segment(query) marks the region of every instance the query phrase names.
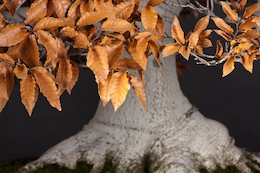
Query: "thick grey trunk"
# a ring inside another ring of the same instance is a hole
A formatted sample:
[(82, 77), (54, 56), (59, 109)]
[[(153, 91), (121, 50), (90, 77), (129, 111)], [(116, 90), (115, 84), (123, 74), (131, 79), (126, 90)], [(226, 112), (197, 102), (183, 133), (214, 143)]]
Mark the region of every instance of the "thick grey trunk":
[[(138, 99), (133, 90), (128, 93), (126, 100), (122, 106), (115, 113), (110, 102), (104, 109), (100, 102), (95, 117), (77, 134), (55, 146), (42, 155), (39, 159), (22, 168), (19, 172), (29, 172), (46, 164), (56, 163), (71, 168), (76, 166), (77, 161), (86, 161), (94, 166), (92, 172), (98, 172), (104, 163), (106, 156), (110, 156), (116, 164), (117, 172), (122, 172), (139, 173), (143, 172), (144, 160), (149, 162), (150, 169), (158, 173), (171, 173), (176, 172), (181, 173), (194, 172), (198, 172), (200, 166), (203, 166), (211, 170), (216, 168), (216, 164), (222, 167), (229, 165), (236, 165), (242, 172), (251, 172), (245, 165), (245, 160), (242, 152), (239, 148), (235, 147), (232, 139), (229, 135), (227, 130), (222, 124), (204, 117), (189, 102), (186, 97), (182, 94), (176, 73), (175, 62), (175, 56), (162, 59), (163, 68), (158, 68), (154, 61), (150, 56), (145, 74), (146, 75), (147, 113), (146, 115)], [(170, 35), (171, 24), (175, 15), (180, 12), (180, 8), (167, 7), (162, 5), (156, 9), (158, 9), (165, 22), (166, 29)]]

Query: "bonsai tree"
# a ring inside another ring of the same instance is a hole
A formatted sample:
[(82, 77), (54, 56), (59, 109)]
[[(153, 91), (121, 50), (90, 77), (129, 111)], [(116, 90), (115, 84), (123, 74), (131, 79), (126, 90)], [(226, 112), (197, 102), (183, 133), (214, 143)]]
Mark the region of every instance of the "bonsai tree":
[[(220, 123), (203, 117), (197, 109), (191, 105), (180, 89), (176, 73), (175, 54), (179, 53), (186, 59), (193, 57), (201, 64), (209, 66), (223, 64), (223, 77), (234, 71), (234, 62), (241, 62), (247, 71), (252, 72), (254, 60), (259, 59), (259, 31), (255, 28), (260, 25), (260, 18), (252, 15), (258, 10), (260, 4), (255, 4), (245, 8), (246, 0), (234, 1), (205, 0), (183, 1), (176, 0), (169, 2), (162, 0), (151, 0), (147, 1), (135, 0), (126, 1), (84, 0), (37, 0), (33, 2), (18, 0), (12, 1), (4, 0), (0, 8), (1, 12), (9, 11), (11, 15), (17, 14), (23, 16), (18, 12), (25, 6), (30, 6), (23, 21), (16, 21), (15, 17), (4, 17), (0, 15), (1, 24), (0, 37), (0, 85), (1, 89), (0, 98), (0, 108), (3, 109), (11, 93), (16, 78), (19, 82), (22, 101), (29, 115), (31, 116), (40, 91), (47, 99), (51, 106), (61, 111), (60, 97), (65, 90), (70, 94), (77, 81), (79, 74), (78, 67), (90, 68), (95, 75), (101, 101), (95, 116), (79, 133), (55, 146), (43, 154), (40, 158), (20, 169), (19, 172), (31, 172), (46, 164), (56, 163), (69, 168), (75, 168), (77, 161), (85, 161), (93, 165), (92, 172), (99, 172), (103, 166), (106, 157), (110, 157), (115, 164), (117, 172), (144, 172), (144, 164), (148, 165), (149, 172), (167, 173), (178, 172), (197, 172), (202, 165), (209, 170), (215, 169), (217, 165), (224, 168), (229, 165), (234, 165), (242, 172), (251, 172), (246, 163), (250, 163), (258, 170), (259, 157), (255, 154), (249, 153), (235, 146), (234, 141), (229, 135), (227, 129)], [(197, 22), (192, 31), (185, 36), (177, 16), (183, 7), (189, 7), (206, 15)], [(208, 28), (209, 20), (213, 20), (216, 26), (214, 32), (224, 38), (225, 42), (224, 46), (219, 40), (216, 44), (216, 51), (210, 55), (204, 54), (204, 48), (211, 47), (212, 43), (209, 37), (214, 31)], [(220, 5), (227, 17), (225, 21), (214, 13), (214, 5)]]

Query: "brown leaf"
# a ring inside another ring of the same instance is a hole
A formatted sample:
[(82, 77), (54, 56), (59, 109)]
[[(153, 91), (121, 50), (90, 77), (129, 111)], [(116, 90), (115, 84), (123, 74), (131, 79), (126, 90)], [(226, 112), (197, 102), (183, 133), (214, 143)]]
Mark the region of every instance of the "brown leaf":
[(5, 20), (2, 14), (0, 12), (0, 31), (4, 28), (5, 24)]
[(87, 37), (83, 32), (77, 31), (75, 33), (75, 42), (73, 46), (75, 48), (87, 48), (89, 46), (89, 42)]
[(153, 31), (156, 27), (158, 18), (157, 11), (151, 6), (146, 6), (142, 9), (141, 14), (141, 21), (146, 31), (153, 32)]
[(132, 56), (135, 61), (145, 70), (147, 65), (147, 57), (145, 53), (148, 43), (148, 39), (145, 40), (145, 38), (143, 39), (138, 41), (135, 39), (134, 39), (129, 48), (129, 52)]
[(184, 33), (180, 25), (180, 23), (177, 17), (175, 15), (175, 18), (172, 25), (172, 38), (176, 40), (178, 43), (183, 45), (185, 44)]
[(14, 75), (12, 71), (12, 68), (2, 64), (1, 62), (0, 71), (0, 97), (5, 98), (3, 99), (9, 100), (9, 97), (11, 93), (14, 83)]
[(237, 4), (236, 0), (231, 0), (231, 5), (238, 11), (240, 11), (240, 7), (238, 3)]
[(242, 18), (245, 19), (246, 19), (256, 12), (259, 8), (260, 7), (260, 3), (257, 3), (253, 5), (246, 8)]
[(178, 52), (187, 60), (189, 60), (189, 58), (191, 51), (190, 49), (185, 47), (186, 46), (181, 46)]
[(56, 13), (59, 18), (63, 18), (65, 17), (65, 13), (66, 13), (68, 8), (70, 7), (71, 3), (71, 1), (69, 0), (52, 0), (54, 8)]
[(89, 0), (87, 1), (83, 1), (80, 6), (80, 12), (81, 16), (85, 14), (86, 12), (90, 12), (94, 11), (94, 4), (93, 0)]
[(128, 92), (130, 88), (130, 86), (128, 82), (128, 79), (125, 73), (121, 72), (117, 72), (112, 75), (112, 79), (110, 85), (110, 90), (109, 90), (112, 103), (115, 111), (121, 106), (125, 99)]
[(212, 32), (212, 31), (213, 30), (210, 29), (206, 30), (199, 35), (199, 39), (200, 39), (204, 38), (209, 37)]
[(214, 30), (217, 34), (221, 36), (226, 40), (230, 42), (232, 39), (232, 37), (223, 31), (221, 30)]
[(258, 38), (260, 36), (260, 32), (257, 30), (252, 30), (254, 29), (250, 30), (249, 30), (245, 33), (238, 36), (237, 38), (242, 39), (242, 38), (250, 40), (253, 39)]
[(8, 100), (2, 97), (0, 97), (0, 113), (1, 113), (6, 104)]
[(253, 62), (256, 56), (255, 54), (250, 55), (250, 57), (246, 52), (242, 57), (241, 55), (242, 63), (245, 69), (251, 73), (252, 73), (253, 67)]
[(234, 69), (236, 67), (234, 65), (235, 57), (231, 56), (225, 63), (223, 66), (223, 73), (222, 77), (224, 77), (231, 73)]
[(19, 65), (16, 65), (16, 66), (13, 71), (17, 78), (20, 79), (26, 79), (28, 71), (27, 72), (27, 67), (23, 64)]
[(67, 87), (70, 82), (72, 78), (72, 66), (69, 60), (67, 59), (60, 59), (59, 64), (58, 70), (56, 76), (56, 81), (58, 85), (58, 94), (61, 95)]
[(129, 1), (125, 2), (122, 2), (116, 6), (114, 10), (115, 10), (116, 19), (117, 18), (127, 20), (131, 15), (133, 11), (134, 7), (134, 4), (133, 4)]
[(240, 11), (242, 11), (243, 10), (245, 5), (246, 5), (247, 1), (248, 0), (241, 0), (240, 3)]
[(110, 87), (112, 76), (112, 75), (113, 74), (109, 73), (107, 80), (106, 79), (103, 85), (100, 81), (98, 84), (98, 91), (101, 101), (102, 99), (103, 107), (107, 105), (106, 104), (110, 101)]
[(141, 78), (141, 80), (144, 87), (145, 85), (145, 77), (144, 70), (138, 70), (139, 75)]
[(23, 0), (3, 0), (4, 5), (5, 5), (8, 10), (12, 15), (13, 16), (15, 12), (16, 9), (21, 2)]
[(197, 32), (199, 34), (206, 29), (209, 23), (210, 15), (208, 15), (204, 17), (199, 20), (196, 25), (194, 29), (194, 33)]
[(146, 98), (145, 89), (141, 81), (140, 79), (139, 81), (139, 78), (132, 74), (128, 75), (130, 76), (129, 83), (130, 81), (130, 84), (133, 88), (136, 94), (144, 109), (147, 114), (146, 105)]
[(230, 20), (231, 21), (234, 23), (236, 23), (238, 18), (238, 14), (230, 8), (229, 4), (227, 2), (221, 1), (220, 1), (222, 8), (224, 12)]
[(164, 57), (177, 53), (179, 51), (180, 47), (178, 44), (174, 43), (172, 44), (167, 44), (165, 48), (163, 49), (162, 53), (163, 57)]
[[(48, 0), (47, 5), (47, 12), (46, 16), (49, 17), (53, 14), (54, 11), (53, 6), (52, 0)], [(44, 0), (44, 1), (45, 1), (46, 0)]]
[(243, 31), (244, 32), (249, 30), (252, 29), (252, 28), (257, 26), (257, 23), (255, 22), (253, 22), (255, 18), (255, 16), (253, 16), (248, 19), (243, 23), (239, 25), (239, 29)]
[(69, 18), (64, 18), (60, 19), (52, 17), (46, 17), (42, 19), (34, 26), (33, 30), (35, 31), (40, 30), (45, 30), (43, 29), (47, 30), (53, 28), (55, 28), (67, 26), (74, 27), (75, 24), (73, 20)]
[(195, 48), (198, 53), (203, 54), (203, 48), (199, 45), (198, 44)]
[(122, 19), (117, 19), (111, 20), (109, 19), (107, 20), (103, 23), (102, 28), (105, 31), (109, 31), (114, 32), (125, 33), (127, 31), (131, 31), (129, 30), (134, 29), (133, 25), (130, 23)]
[(43, 18), (47, 15), (47, 1), (35, 1), (31, 4), (30, 8), (27, 13), (27, 17), (24, 22), (26, 25), (31, 24), (33, 24), (39, 20)]
[(110, 42), (112, 43), (102, 45), (102, 46), (107, 54), (109, 67), (113, 66), (119, 59), (123, 53), (124, 49), (123, 42), (121, 41), (117, 41), (119, 42)]
[(69, 84), (67, 85), (66, 89), (70, 96), (71, 94), (71, 92), (73, 88), (78, 80), (79, 74), (79, 70), (77, 65), (73, 63), (72, 64), (72, 68), (71, 66), (72, 72), (72, 79), (71, 79)]
[(215, 56), (218, 58), (222, 56), (223, 52), (223, 47), (220, 41), (218, 39), (217, 42), (217, 47)]
[(152, 33), (151, 39), (156, 42), (160, 40), (163, 41), (165, 32), (165, 28), (164, 23), (162, 18), (158, 15), (158, 18), (156, 26)]
[(230, 34), (232, 34), (234, 31), (232, 27), (226, 23), (223, 19), (219, 18), (212, 18), (212, 19), (216, 25), (217, 27), (226, 32)]
[(70, 7), (67, 14), (67, 17), (73, 19), (73, 20), (77, 20), (80, 16), (80, 14), (79, 10), (80, 6), (83, 1), (84, 0), (76, 0)]
[(23, 39), (27, 31), (27, 29), (21, 24), (10, 24), (8, 25), (0, 31), (0, 47), (7, 47), (15, 45), (21, 42)]
[(28, 74), (24, 80), (23, 78), (20, 82), (20, 93), (23, 105), (24, 105), (29, 115), (30, 117), (35, 106), (36, 102), (38, 98), (38, 88), (35, 81), (34, 77), (30, 74)]
[(166, 1), (164, 0), (151, 0), (147, 3), (150, 3), (151, 6), (155, 6), (160, 4)]
[(87, 57), (87, 65), (94, 73), (96, 77), (103, 85), (104, 83), (107, 78), (109, 71), (108, 61), (106, 52), (105, 51), (102, 47), (97, 45), (97, 46), (93, 47), (95, 48), (90, 48)]
[(10, 56), (17, 62), (18, 60), (19, 55), (20, 57), (20, 44), (15, 44), (17, 45), (11, 46), (9, 47), (6, 53), (6, 54)]
[(15, 63), (15, 61), (12, 57), (5, 53), (0, 53), (0, 62), (8, 63), (9, 64), (14, 65)]
[(62, 39), (58, 38), (56, 38), (56, 40), (58, 48), (58, 58), (61, 59), (67, 59), (68, 58), (67, 55), (67, 51)]
[(88, 33), (88, 40), (91, 40), (93, 36), (94, 37), (96, 35), (94, 34), (100, 30), (97, 28), (91, 28)]
[(97, 11), (102, 14), (109, 19), (115, 19), (115, 14), (114, 7), (112, 1), (113, 0), (94, 0), (94, 5)]
[(76, 37), (75, 36), (75, 29), (69, 26), (65, 27), (63, 27), (60, 31), (60, 35), (65, 36), (72, 38)]
[(212, 47), (212, 42), (207, 38), (203, 38), (205, 39), (200, 39), (198, 44), (202, 46), (203, 47), (207, 47), (205, 48), (209, 47)]
[(54, 76), (48, 71), (43, 67), (34, 67), (29, 71), (31, 71), (39, 87), (41, 92), (47, 99), (51, 106), (55, 108), (60, 111), (61, 111), (61, 106), (59, 96), (54, 80)]
[(52, 36), (52, 35), (45, 31), (41, 30), (34, 32), (38, 38), (38, 43), (43, 45), (47, 51), (47, 59), (45, 63), (45, 66), (48, 65), (52, 66), (53, 70), (56, 66), (56, 64), (58, 60), (58, 46), (56, 41)]
[(240, 54), (241, 52), (245, 52), (244, 51), (249, 49), (253, 44), (251, 43), (240, 43), (239, 45), (235, 47), (232, 53), (233, 54)]
[(142, 68), (140, 66), (134, 59), (130, 58), (124, 58), (120, 60), (115, 63), (112, 67), (114, 70), (131, 70), (129, 69), (136, 70), (141, 70)]
[(94, 12), (95, 11), (91, 12), (87, 12), (82, 16), (80, 18), (77, 23), (77, 26), (80, 27), (94, 24), (101, 21), (102, 20), (106, 17), (104, 14), (98, 12)]
[(199, 38), (199, 33), (197, 32), (193, 32), (195, 33), (191, 33), (189, 37), (189, 42), (188, 47), (192, 49), (198, 44)]
[(39, 66), (39, 54), (38, 47), (34, 34), (31, 34), (27, 33), (25, 37), (21, 43), (20, 46), (20, 57), (27, 66), (30, 67)]
[(159, 47), (153, 40), (149, 40), (148, 43), (149, 47), (153, 54), (155, 58), (155, 59), (160, 67), (162, 67), (159, 57), (159, 53), (160, 53)]

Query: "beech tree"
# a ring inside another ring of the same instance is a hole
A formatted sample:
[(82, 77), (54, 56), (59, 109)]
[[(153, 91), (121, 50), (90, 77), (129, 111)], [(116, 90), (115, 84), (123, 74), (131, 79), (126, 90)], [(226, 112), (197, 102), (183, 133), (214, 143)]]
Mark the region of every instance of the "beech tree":
[[(78, 161), (85, 161), (93, 165), (92, 172), (99, 172), (103, 166), (106, 157), (110, 157), (115, 164), (117, 172), (144, 172), (144, 162), (148, 165), (150, 172), (164, 173), (181, 172), (199, 172), (199, 167), (203, 166), (209, 170), (214, 170), (218, 164), (223, 168), (230, 165), (234, 165), (242, 172), (251, 172), (246, 163), (252, 164), (256, 169), (260, 170), (256, 163), (260, 161), (259, 157), (255, 154), (247, 152), (235, 146), (234, 141), (229, 135), (227, 129), (220, 123), (203, 117), (197, 109), (191, 105), (180, 89), (176, 73), (175, 54), (179, 53), (187, 60), (192, 57), (200, 64), (211, 66), (223, 64), (223, 78), (234, 70), (234, 62), (242, 63), (246, 71), (253, 72), (253, 62), (260, 57), (259, 40), (260, 33), (256, 28), (260, 23), (260, 18), (253, 15), (259, 8), (260, 4), (246, 6), (247, 0), (234, 1), (202, 0), (190, 0), (186, 1), (174, 0), (170, 2), (163, 0), (131, 0), (127, 1), (119, 0), (36, 0), (32, 2), (24, 0), (4, 0), (0, 7), (1, 12), (9, 11), (11, 15), (5, 18), (0, 13), (0, 85), (1, 89), (0, 98), (0, 109), (3, 109), (10, 96), (15, 80), (19, 81), (21, 100), (29, 115), (31, 116), (40, 91), (47, 99), (51, 106), (61, 111), (60, 97), (64, 91), (71, 93), (79, 75), (79, 67), (91, 69), (95, 76), (101, 101), (95, 116), (80, 132), (50, 149), (38, 159), (20, 169), (19, 172), (31, 172), (47, 164), (55, 163), (73, 169)], [(205, 15), (199, 20), (190, 33), (184, 34), (178, 16), (183, 7), (188, 7)], [(212, 34), (217, 34), (225, 40), (225, 45), (217, 40), (215, 52), (209, 55), (204, 53), (204, 49), (213, 45), (209, 37)], [(15, 17), (10, 16), (16, 14), (23, 16), (18, 12), (26, 5), (30, 6), (23, 21), (16, 21)], [(220, 5), (227, 17), (223, 19), (215, 15), (214, 5)], [(208, 24), (212, 19), (216, 28), (208, 28)]]

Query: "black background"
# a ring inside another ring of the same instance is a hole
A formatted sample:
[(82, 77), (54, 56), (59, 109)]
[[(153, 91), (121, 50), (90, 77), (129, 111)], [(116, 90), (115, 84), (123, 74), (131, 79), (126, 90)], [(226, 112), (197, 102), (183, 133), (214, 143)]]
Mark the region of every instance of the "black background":
[[(60, 112), (51, 107), (45, 98), (41, 94), (31, 117), (30, 118), (20, 100), (19, 91), (19, 84), (16, 85), (6, 106), (0, 115), (0, 162), (23, 158), (37, 157), (42, 153), (55, 144), (79, 131), (93, 116), (95, 112), (99, 98), (97, 94), (97, 87), (92, 72), (87, 69), (80, 69), (80, 78), (72, 92), (70, 97), (66, 92), (62, 95), (61, 100), (63, 110)], [(222, 79), (222, 65), (215, 67), (206, 67), (202, 65), (196, 65), (192, 59), (187, 62), (183, 59), (191, 68), (192, 72), (183, 71), (183, 77), (179, 80), (184, 93), (194, 105), (196, 105), (205, 116), (223, 123), (228, 129), (232, 137), (234, 137), (238, 146), (256, 151), (260, 151), (260, 115), (259, 111), (260, 103), (260, 62), (256, 61), (254, 65), (253, 75), (246, 71), (240, 63), (235, 63), (236, 69), (228, 76)], [(187, 35), (187, 30), (193, 29), (195, 20), (192, 16), (189, 21), (182, 20), (181, 24)], [(214, 54), (215, 49), (210, 49), (208, 53)], [(216, 39), (212, 38), (215, 45)], [(210, 28), (215, 26), (211, 23)]]

